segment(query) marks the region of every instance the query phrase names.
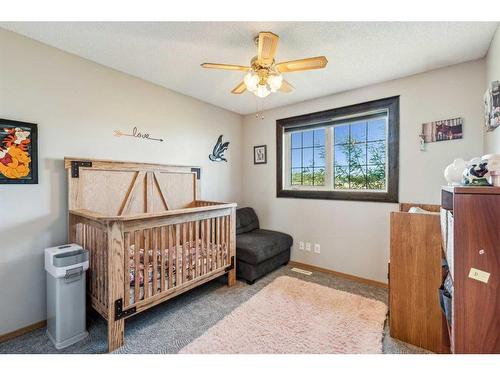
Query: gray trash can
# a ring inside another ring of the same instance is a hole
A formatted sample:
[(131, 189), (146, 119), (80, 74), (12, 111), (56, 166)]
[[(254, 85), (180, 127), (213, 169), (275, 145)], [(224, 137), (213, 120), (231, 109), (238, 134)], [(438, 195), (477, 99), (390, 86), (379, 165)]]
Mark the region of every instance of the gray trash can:
[(86, 292), (85, 273), (89, 266), (88, 251), (76, 244), (69, 244), (45, 249), (45, 268), (47, 272), (47, 334), (57, 349), (63, 349), (85, 338), (89, 334), (86, 330), (86, 311), (85, 296)]

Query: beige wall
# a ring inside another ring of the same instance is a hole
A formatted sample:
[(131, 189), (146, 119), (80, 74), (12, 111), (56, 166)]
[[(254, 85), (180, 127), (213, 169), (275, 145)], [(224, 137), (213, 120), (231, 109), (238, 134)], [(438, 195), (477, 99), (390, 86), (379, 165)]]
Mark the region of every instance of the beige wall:
[[(490, 48), (486, 57), (486, 85), (488, 85), (493, 81), (500, 80), (500, 27), (498, 27), (494, 37), (491, 43)], [(496, 154), (500, 154), (500, 128), (498, 128), (492, 132), (485, 132), (484, 144), (485, 148), (485, 154), (495, 153)]]
[[(309, 101), (264, 112), (264, 120), (257, 119), (252, 115), (244, 117), (244, 203), (255, 208), (264, 228), (279, 230), (290, 233), (294, 238), (292, 259), (298, 261), (375, 280), (386, 282), (387, 264), (389, 249), (389, 213), (399, 207), (395, 204), (362, 202), (276, 198), (275, 120), (391, 96), (400, 95), (400, 202), (440, 203), (440, 187), (445, 183), (442, 169), (456, 157), (471, 158), (483, 154), (483, 138), (482, 127), (483, 111), (482, 98), (485, 82), (484, 60), (479, 60)], [(425, 152), (419, 150), (419, 133), (423, 122), (461, 116), (464, 120), (464, 139), (430, 144)], [(253, 145), (268, 144), (268, 165), (253, 165)], [(299, 251), (297, 243), (301, 240), (321, 244), (321, 254)]]
[[(198, 165), (202, 167), (202, 198), (240, 202), (241, 179), (242, 120), (241, 116), (90, 62), (4, 30), (0, 29), (0, 118), (39, 123), (39, 185), (0, 185), (0, 335), (41, 320), (45, 319), (45, 275), (43, 267), (43, 248), (66, 243), (67, 220), (66, 185), (62, 159), (64, 155), (173, 164)], [(163, 144), (113, 136), (114, 129), (130, 130), (134, 126), (146, 130), (153, 135), (167, 139)], [(227, 163), (213, 163), (208, 161), (208, 156), (219, 134), (223, 134), (230, 143)]]

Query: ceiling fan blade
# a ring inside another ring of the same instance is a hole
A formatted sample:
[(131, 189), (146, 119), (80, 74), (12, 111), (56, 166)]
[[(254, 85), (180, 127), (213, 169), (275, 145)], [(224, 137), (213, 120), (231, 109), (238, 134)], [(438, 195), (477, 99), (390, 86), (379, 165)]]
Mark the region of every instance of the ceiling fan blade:
[(282, 84), (279, 90), (280, 91), (285, 93), (289, 93), (293, 91), (294, 89), (294, 88), (290, 83), (283, 79)]
[(213, 63), (204, 63), (200, 65), (204, 68), (216, 69), (231, 70), (242, 71), (246, 71), (250, 69), (250, 67), (238, 65), (221, 64)]
[(271, 65), (273, 62), (276, 54), (279, 38), (278, 36), (270, 32), (260, 32), (258, 39), (258, 62), (263, 65)]
[(328, 62), (325, 56), (321, 56), (317, 57), (309, 58), (304, 59), (289, 61), (276, 64), (275, 68), (281, 73), (301, 71), (319, 69), (325, 68)]
[(231, 93), (236, 94), (241, 94), (246, 91), (246, 86), (244, 82), (242, 82), (232, 90)]

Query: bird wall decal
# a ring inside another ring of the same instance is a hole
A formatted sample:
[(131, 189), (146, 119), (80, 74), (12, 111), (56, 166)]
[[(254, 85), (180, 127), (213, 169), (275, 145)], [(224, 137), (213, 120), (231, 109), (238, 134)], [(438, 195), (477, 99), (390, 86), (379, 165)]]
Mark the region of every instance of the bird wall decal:
[(209, 158), (211, 161), (218, 162), (224, 161), (227, 162), (227, 160), (224, 156), (224, 153), (228, 148), (230, 142), (226, 142), (222, 143), (222, 141), (223, 135), (220, 135), (213, 149), (212, 154), (209, 155)]

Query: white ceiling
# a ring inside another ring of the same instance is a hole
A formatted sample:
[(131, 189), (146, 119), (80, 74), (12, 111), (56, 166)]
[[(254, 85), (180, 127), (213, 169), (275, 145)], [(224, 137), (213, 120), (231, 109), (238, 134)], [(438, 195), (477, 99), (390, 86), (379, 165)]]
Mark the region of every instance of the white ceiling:
[(241, 114), (254, 113), (257, 107), (257, 98), (252, 94), (234, 95), (229, 92), (242, 80), (243, 72), (207, 70), (201, 68), (199, 63), (212, 62), (247, 65), (256, 52), (253, 39), (260, 31), (271, 31), (281, 36), (276, 61), (283, 61), (321, 55), (325, 55), (330, 62), (325, 70), (289, 73), (284, 76), (296, 89), (292, 94), (274, 93), (263, 100), (263, 109), (269, 109), (446, 66), (480, 58), (486, 54), (497, 25), (493, 22), (286, 22), (98, 22), (75, 23), (71, 22), (1, 22), (0, 26), (104, 65)]

